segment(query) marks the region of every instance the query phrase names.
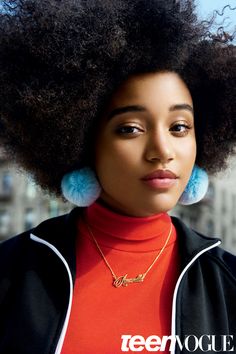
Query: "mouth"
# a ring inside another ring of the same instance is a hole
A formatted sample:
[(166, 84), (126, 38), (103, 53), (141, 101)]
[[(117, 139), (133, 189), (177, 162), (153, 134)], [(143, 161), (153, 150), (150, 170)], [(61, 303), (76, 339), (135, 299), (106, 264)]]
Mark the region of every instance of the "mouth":
[(153, 188), (158, 189), (166, 189), (171, 187), (177, 183), (178, 178), (175, 173), (169, 170), (157, 170), (152, 173), (147, 175), (140, 179), (144, 182), (144, 183)]

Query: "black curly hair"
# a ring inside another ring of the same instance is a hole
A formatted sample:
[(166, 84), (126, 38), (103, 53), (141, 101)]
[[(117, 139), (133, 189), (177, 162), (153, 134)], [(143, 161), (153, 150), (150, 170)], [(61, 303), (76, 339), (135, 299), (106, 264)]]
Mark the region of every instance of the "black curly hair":
[(0, 15), (0, 140), (11, 157), (33, 175), (37, 183), (50, 192), (61, 195), (61, 180), (64, 174), (70, 171), (90, 164), (91, 149), (93, 145), (97, 122), (105, 106), (115, 89), (132, 74), (161, 71), (174, 71), (182, 77), (190, 90), (194, 102), (197, 143), (197, 163), (210, 172), (215, 172), (224, 167), (228, 156), (232, 152), (235, 139), (235, 75), (236, 71), (235, 46), (229, 41), (230, 35), (211, 34), (211, 21), (202, 22), (196, 17), (194, 1), (188, 0), (176, 1), (172, 0), (4, 0)]

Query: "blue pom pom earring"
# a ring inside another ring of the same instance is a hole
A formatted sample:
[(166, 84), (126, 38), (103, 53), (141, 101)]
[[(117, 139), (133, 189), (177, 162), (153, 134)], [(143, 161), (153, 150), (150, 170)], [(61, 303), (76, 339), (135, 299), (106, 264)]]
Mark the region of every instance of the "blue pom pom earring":
[(202, 199), (205, 195), (207, 191), (209, 182), (207, 173), (201, 168), (196, 165), (195, 165), (192, 171), (192, 173), (187, 185), (179, 200), (179, 204), (186, 205), (190, 205), (196, 203)]
[(88, 167), (81, 168), (83, 169), (73, 171), (65, 175), (62, 179), (61, 186), (62, 192), (65, 198), (72, 203), (76, 205), (81, 207), (85, 207), (91, 205), (99, 196), (101, 192), (101, 187), (99, 183), (93, 170)]

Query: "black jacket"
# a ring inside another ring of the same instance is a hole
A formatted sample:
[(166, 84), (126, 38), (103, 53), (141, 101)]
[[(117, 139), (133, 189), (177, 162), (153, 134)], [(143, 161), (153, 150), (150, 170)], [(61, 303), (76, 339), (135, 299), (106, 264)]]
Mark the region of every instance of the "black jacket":
[[(0, 247), (0, 354), (45, 354), (60, 353), (69, 319), (76, 262), (75, 253), (76, 220), (82, 209), (76, 207), (71, 213), (45, 221), (35, 228), (2, 243)], [(182, 272), (177, 282), (173, 298), (172, 319), (172, 336), (178, 335), (182, 343), (187, 336), (193, 335), (199, 338), (203, 335), (210, 335), (218, 337), (231, 334), (234, 338), (234, 352), (236, 352), (236, 257), (218, 247), (220, 243), (218, 239), (206, 237), (190, 229), (177, 218), (172, 218), (177, 231), (181, 254), (181, 266)], [(184, 346), (182, 352), (177, 345), (170, 353), (190, 353)], [(203, 353), (202, 349), (198, 348), (193, 353)], [(214, 348), (206, 352), (215, 353)], [(97, 346), (94, 345), (94, 354)]]

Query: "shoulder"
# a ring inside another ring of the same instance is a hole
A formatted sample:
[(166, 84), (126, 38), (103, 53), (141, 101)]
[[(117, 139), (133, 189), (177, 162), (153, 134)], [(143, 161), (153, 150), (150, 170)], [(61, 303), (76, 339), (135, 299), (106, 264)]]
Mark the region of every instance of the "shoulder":
[(2, 242), (1, 241), (0, 248), (0, 271), (14, 260), (14, 262), (18, 260), (20, 254), (26, 253), (25, 252), (28, 247), (30, 236), (30, 232), (31, 230), (24, 232), (9, 239)]
[(74, 208), (70, 213), (60, 216), (52, 218), (45, 220), (35, 227), (31, 229), (21, 233), (11, 238), (0, 243), (0, 268), (5, 265), (10, 263), (14, 263), (20, 258), (24, 257), (25, 254), (29, 252), (32, 244), (30, 236), (33, 234), (43, 238), (50, 242), (53, 242), (53, 239), (59, 238), (61, 234), (64, 234), (66, 229), (70, 227), (72, 223), (71, 219), (73, 218), (75, 213), (79, 213)]
[(186, 255), (190, 258), (195, 257), (200, 254), (199, 261), (204, 264), (213, 271), (219, 272), (234, 278), (234, 281), (236, 281), (236, 256), (233, 254), (225, 250), (221, 246), (221, 239), (217, 237), (210, 237), (203, 234), (192, 229), (176, 217), (172, 217), (172, 220), (176, 228), (179, 238), (179, 242), (182, 254)]
[(216, 248), (211, 250), (209, 253), (209, 254), (213, 261), (223, 268), (226, 270), (224, 271), (231, 273), (232, 275), (235, 279), (236, 281), (236, 256), (220, 247), (216, 247)]

